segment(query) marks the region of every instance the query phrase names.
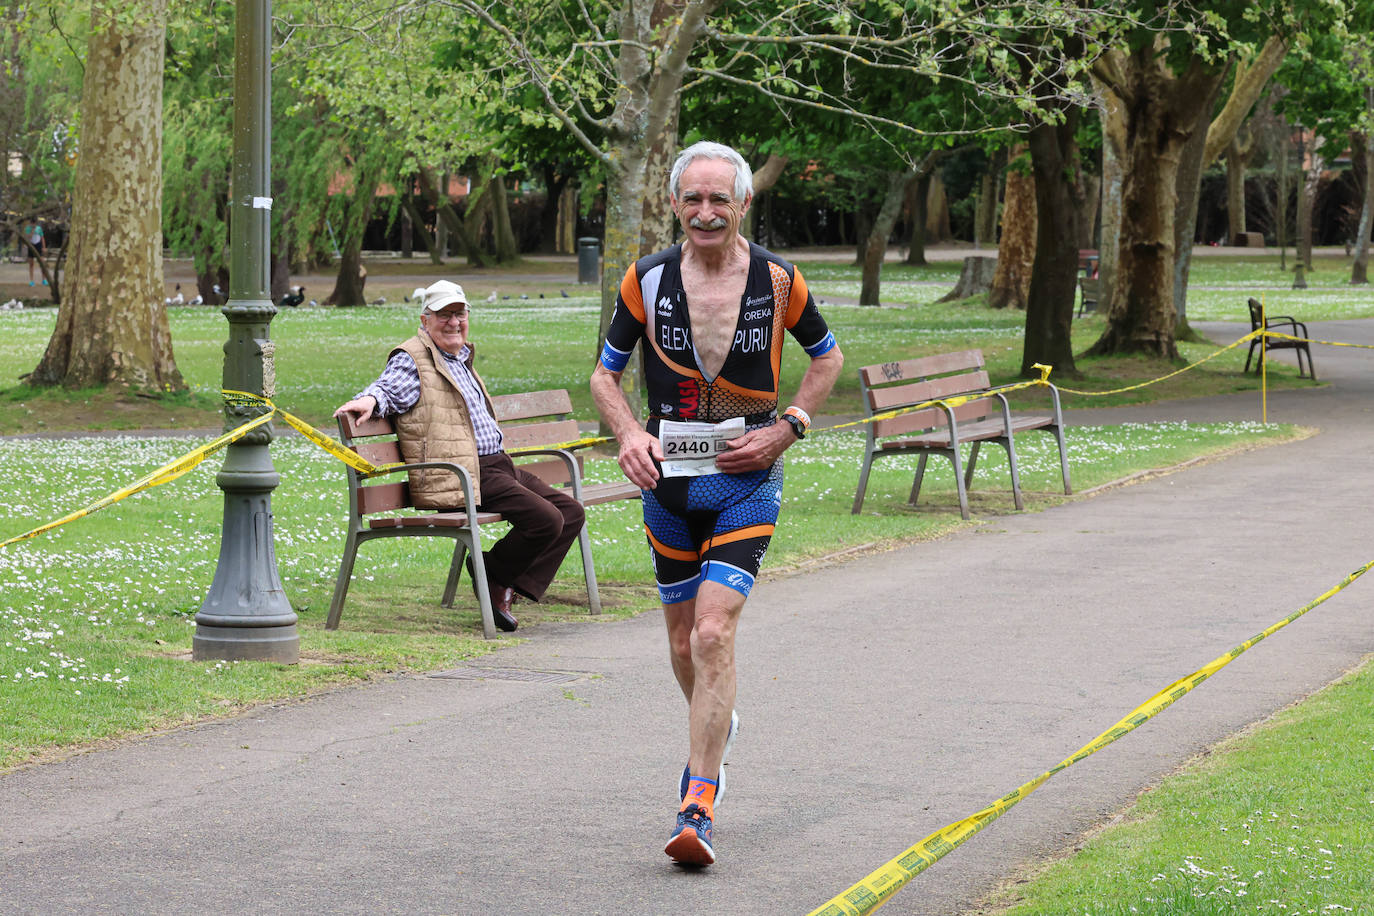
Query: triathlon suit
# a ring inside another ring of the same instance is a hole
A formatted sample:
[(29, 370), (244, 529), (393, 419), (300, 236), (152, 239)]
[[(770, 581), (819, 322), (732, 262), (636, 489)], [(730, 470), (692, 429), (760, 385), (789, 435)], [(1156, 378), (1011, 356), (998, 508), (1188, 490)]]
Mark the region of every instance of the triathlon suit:
[[(717, 376), (707, 379), (695, 351), (681, 272), (680, 244), (636, 261), (622, 282), (601, 357), (604, 368), (622, 373), (637, 342), (643, 340), (650, 415), (646, 430), (657, 437), (661, 420), (717, 422), (742, 416), (749, 431), (775, 423), (784, 329), (790, 332), (812, 358), (820, 356), (837, 345), (796, 267), (751, 242), (748, 278), (732, 345)], [(643, 491), (643, 513), (662, 603), (672, 604), (694, 599), (701, 581), (716, 581), (748, 596), (772, 536), (780, 509), (784, 465), (780, 459), (769, 468), (739, 474), (709, 473), (702, 476), (661, 477), (655, 489)]]

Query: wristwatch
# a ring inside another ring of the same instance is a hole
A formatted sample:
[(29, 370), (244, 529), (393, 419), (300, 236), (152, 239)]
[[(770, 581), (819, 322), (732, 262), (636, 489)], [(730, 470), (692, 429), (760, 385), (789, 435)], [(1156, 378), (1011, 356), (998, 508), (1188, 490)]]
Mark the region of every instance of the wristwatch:
[(806, 427), (800, 417), (790, 413), (785, 413), (781, 418), (789, 423), (798, 439), (805, 439)]

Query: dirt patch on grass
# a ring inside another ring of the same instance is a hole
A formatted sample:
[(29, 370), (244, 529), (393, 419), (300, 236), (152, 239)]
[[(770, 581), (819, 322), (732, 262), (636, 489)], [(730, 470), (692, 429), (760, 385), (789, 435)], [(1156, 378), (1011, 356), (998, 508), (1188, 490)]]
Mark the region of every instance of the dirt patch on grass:
[(202, 398), (182, 396), (172, 399), (148, 398), (125, 392), (103, 391), (74, 392), (59, 390), (12, 389), (0, 395), (0, 435), (43, 435), (68, 432), (151, 430), (217, 431), (222, 428), (222, 416), (218, 403)]

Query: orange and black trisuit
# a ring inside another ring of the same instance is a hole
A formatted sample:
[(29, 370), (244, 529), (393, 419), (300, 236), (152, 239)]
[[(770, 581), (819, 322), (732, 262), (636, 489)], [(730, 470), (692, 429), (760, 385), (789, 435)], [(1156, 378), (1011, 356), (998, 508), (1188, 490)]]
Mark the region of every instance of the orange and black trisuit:
[[(837, 345), (796, 267), (751, 242), (748, 276), (731, 347), (717, 376), (707, 378), (696, 353), (680, 268), (682, 250), (680, 244), (639, 260), (628, 270), (621, 286), (600, 361), (611, 372), (623, 372), (637, 342), (643, 341), (650, 416), (646, 429), (656, 436), (660, 420), (717, 422), (741, 416), (750, 430), (776, 422), (783, 331), (789, 332), (813, 359)], [(772, 467), (751, 473), (661, 478), (654, 490), (644, 490), (643, 506), (646, 530), (653, 552), (661, 599), (666, 605), (692, 599), (701, 581), (711, 579), (748, 594), (767, 548), (780, 508), (783, 473), (781, 458)]]

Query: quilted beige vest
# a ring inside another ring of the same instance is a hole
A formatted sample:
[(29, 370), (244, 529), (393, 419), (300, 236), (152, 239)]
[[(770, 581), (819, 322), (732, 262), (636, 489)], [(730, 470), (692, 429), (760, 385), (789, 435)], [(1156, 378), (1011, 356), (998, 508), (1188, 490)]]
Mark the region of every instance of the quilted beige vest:
[[(481, 503), (478, 455), (473, 424), (461, 392), (447, 371), (443, 358), (433, 341), (426, 336), (416, 335), (393, 350), (404, 350), (413, 358), (419, 371), (420, 387), (419, 401), (409, 410), (395, 419), (401, 453), (407, 463), (440, 461), (457, 464), (470, 472), (475, 500)], [(442, 469), (422, 469), (408, 473), (412, 502), (417, 508), (454, 509), (464, 506), (461, 485), (457, 475)], [(465, 364), (478, 383), (489, 410), (495, 413), (483, 382), (473, 369), (474, 349), (471, 344)]]

